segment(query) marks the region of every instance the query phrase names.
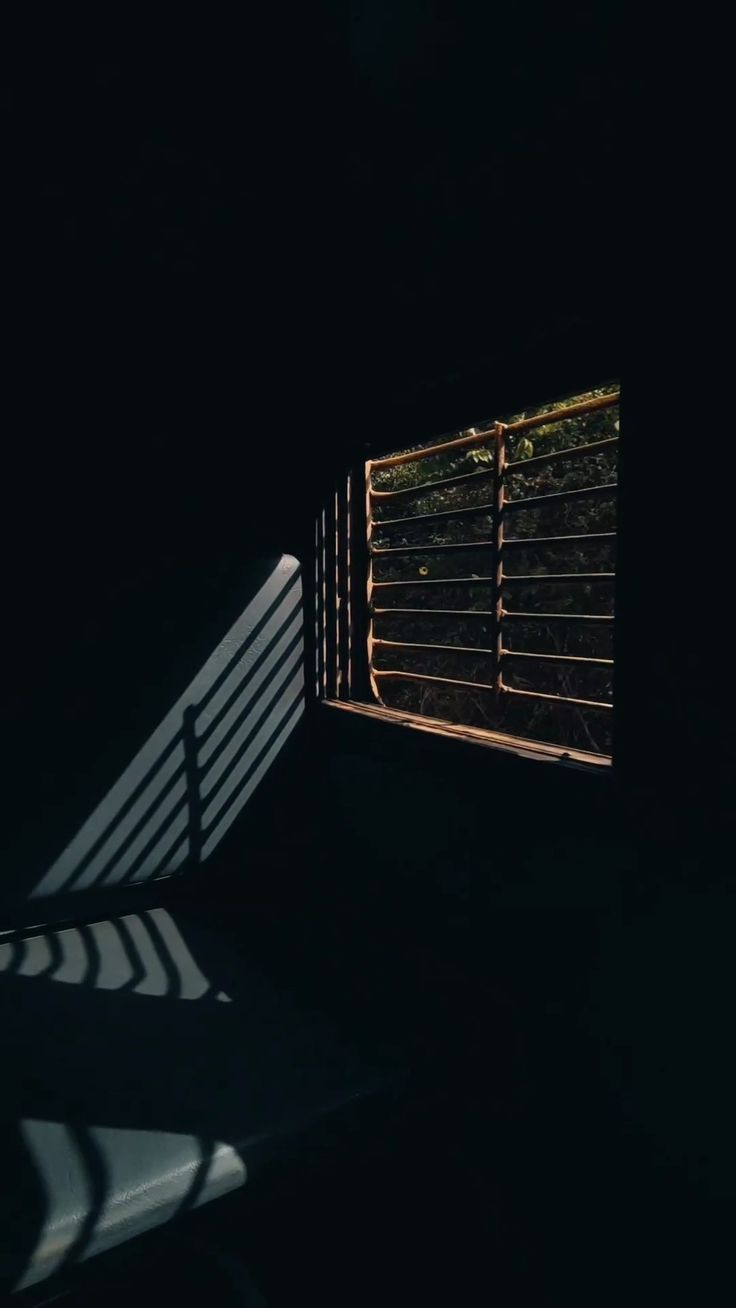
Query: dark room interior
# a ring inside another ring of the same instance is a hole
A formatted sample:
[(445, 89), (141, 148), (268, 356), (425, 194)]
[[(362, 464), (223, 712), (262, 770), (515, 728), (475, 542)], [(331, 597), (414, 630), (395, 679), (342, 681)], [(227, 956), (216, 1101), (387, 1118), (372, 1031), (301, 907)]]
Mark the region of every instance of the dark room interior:
[[(638, 201), (626, 165), (627, 72), (619, 5), (500, 9), (415, 0), (356, 0), (328, 10), (253, 12), (236, 32), (212, 22), (137, 35), (60, 30), (6, 55), (7, 192), (4, 493), (3, 798), (0, 976), (2, 1026), (0, 1292), (17, 1305), (153, 1303), (188, 1292), (220, 1305), (539, 1305), (734, 1301), (727, 1259), (735, 1202), (734, 1072), (727, 1021), (734, 979), (733, 910), (725, 820), (732, 753), (720, 685), (728, 600), (715, 485), (681, 395), (676, 354), (656, 368), (641, 343), (667, 330), (630, 286), (630, 215)], [(422, 728), (372, 708), (366, 654), (364, 464), (615, 384), (621, 389), (611, 753), (604, 766), (519, 743)], [(355, 488), (350, 630), (354, 706), (320, 685), (324, 599), (314, 525), (349, 475)]]

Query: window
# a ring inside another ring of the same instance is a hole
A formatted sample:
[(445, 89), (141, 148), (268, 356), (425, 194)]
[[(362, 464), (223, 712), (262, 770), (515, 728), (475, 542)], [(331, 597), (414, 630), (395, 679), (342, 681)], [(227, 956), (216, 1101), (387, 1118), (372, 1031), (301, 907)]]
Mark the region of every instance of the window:
[(365, 700), (391, 713), (544, 744), (604, 760), (612, 751), (613, 645), (619, 392), (612, 385), (369, 461), (358, 497), (353, 473), (317, 524), (317, 678), (320, 697), (338, 701)]

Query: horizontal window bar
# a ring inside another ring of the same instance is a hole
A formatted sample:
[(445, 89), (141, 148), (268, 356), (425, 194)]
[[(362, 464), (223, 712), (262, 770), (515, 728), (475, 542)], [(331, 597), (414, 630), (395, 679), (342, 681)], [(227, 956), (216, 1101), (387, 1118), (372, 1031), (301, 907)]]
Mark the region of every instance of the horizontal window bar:
[(490, 442), (495, 436), (498, 430), (504, 427), (507, 435), (529, 430), (536, 427), (576, 417), (602, 409), (614, 407), (619, 403), (620, 393), (616, 392), (610, 395), (599, 397), (528, 418), (509, 424), (495, 424), (491, 428), (481, 432), (472, 430), (462, 437), (418, 450), (386, 458), (368, 462), (365, 469), (369, 475), (371, 471), (402, 465), (409, 462), (420, 460), (450, 451), (474, 446)]
[(472, 585), (495, 584), (495, 578), (491, 576), (481, 577), (429, 578), (414, 579), (405, 581), (379, 581), (373, 583), (373, 589), (391, 587), (453, 585)]
[(494, 656), (494, 651), (486, 648), (451, 646), (428, 643), (405, 642), (381, 639), (374, 639), (373, 648), (390, 648), (444, 652), (466, 654), (476, 654), (484, 656)]
[[(614, 615), (600, 614), (545, 613), (502, 610), (500, 616), (503, 621), (514, 620), (529, 622), (547, 622), (551, 621), (572, 622), (588, 624), (614, 623)], [(401, 610), (386, 610), (390, 612), (396, 612)]]
[(397, 670), (385, 671), (374, 669), (372, 674), (377, 677), (410, 680), (437, 683), (473, 690), (495, 691), (496, 687), (492, 684), (471, 682), (422, 673), (395, 671)]
[(611, 394), (576, 403), (550, 412), (519, 420), (506, 426), (506, 435), (534, 429), (536, 427), (584, 415), (588, 413), (603, 409), (617, 406), (620, 399), (620, 391)]
[[(535, 549), (541, 545), (562, 545), (575, 540), (616, 540), (616, 531), (583, 531), (576, 535), (563, 536), (508, 536), (503, 542), (503, 550), (512, 547)], [(372, 555), (406, 555), (434, 551), (447, 551), (447, 549), (483, 549), (494, 544), (493, 540), (462, 540), (451, 544), (433, 545), (387, 545), (383, 547), (371, 545)], [(419, 518), (392, 518), (390, 522), (374, 522), (374, 527), (394, 526), (396, 522), (422, 522), (423, 513)], [(519, 504), (523, 501), (515, 500), (506, 503)], [(482, 509), (490, 510), (490, 505), (481, 505)], [(552, 500), (553, 496), (543, 496), (544, 500)], [(468, 513), (464, 508), (457, 513)], [(433, 513), (426, 517), (436, 517)]]
[(402, 615), (408, 614), (431, 617), (435, 616), (474, 617), (492, 619), (495, 615), (493, 611), (479, 610), (457, 610), (414, 608), (381, 608), (373, 606), (371, 610), (374, 617), (393, 615), (397, 614)]
[[(501, 615), (503, 621), (545, 622), (570, 622), (584, 624), (608, 624), (614, 622), (614, 615), (600, 614), (542, 613), (536, 612), (510, 611), (503, 609)], [(451, 617), (493, 619), (496, 615), (492, 610), (457, 610), (418, 608), (405, 608), (401, 607), (387, 608), (372, 606), (372, 613), (374, 617), (398, 615), (412, 615), (430, 617)]]
[(613, 581), (615, 577), (615, 572), (600, 572), (598, 573), (581, 573), (547, 574), (540, 575), (534, 574), (527, 574), (511, 575), (503, 574), (501, 582), (502, 587), (512, 584), (523, 583), (533, 584), (540, 583), (561, 583), (565, 582), (584, 583), (606, 582)]
[(570, 664), (581, 664), (605, 667), (613, 667), (614, 660), (609, 658), (590, 657), (565, 654), (539, 653), (523, 651), (516, 651), (500, 649), (500, 658), (530, 660), (541, 662), (552, 662)]
[(403, 555), (413, 553), (426, 553), (451, 552), (455, 550), (467, 550), (480, 549), (494, 546), (493, 540), (480, 540), (460, 543), (433, 544), (380, 548), (371, 546), (371, 554), (375, 557), (386, 555)]
[(380, 501), (423, 494), (450, 486), (470, 483), (476, 480), (488, 478), (494, 476), (494, 468), (490, 467), (482, 470), (478, 470), (438, 480), (425, 482), (415, 486), (403, 488), (391, 491), (379, 491), (371, 489), (371, 496), (373, 500)]
[(503, 507), (504, 512), (521, 508), (541, 507), (548, 504), (565, 502), (573, 499), (602, 497), (617, 491), (617, 481), (599, 486), (567, 490), (534, 497), (505, 500)]
[(497, 429), (495, 425), (489, 429), (479, 432), (471, 429), (467, 434), (461, 437), (429, 447), (373, 461), (369, 461), (365, 467), (369, 476), (372, 471), (398, 466), (453, 451), (489, 443), (494, 440), (497, 434)]
[(517, 460), (508, 462), (505, 469), (507, 473), (518, 471), (541, 464), (593, 453), (618, 443), (618, 436), (583, 445), (568, 447), (562, 450), (545, 453), (525, 460)]
[(423, 514), (395, 519), (389, 519), (372, 523), (373, 530), (378, 531), (390, 526), (402, 524), (414, 523), (434, 520), (493, 513), (493, 503), (486, 503), (481, 505), (455, 509), (434, 511)]
[(502, 548), (515, 547), (536, 548), (541, 546), (560, 545), (572, 542), (616, 540), (617, 532), (608, 532), (575, 534), (538, 538), (505, 538), (502, 542)]
[(503, 693), (557, 703), (566, 703), (588, 708), (604, 710), (612, 710), (613, 704), (606, 702), (592, 701), (571, 697), (518, 689), (501, 684), (500, 689)]
[[(420, 673), (395, 671), (395, 670), (386, 671), (374, 670), (374, 676), (379, 677), (437, 683), (472, 690), (495, 691), (496, 687), (491, 684), (466, 681)], [(504, 693), (559, 703), (566, 703), (594, 709), (611, 710), (613, 706), (607, 702), (586, 700), (567, 696), (561, 696), (538, 692), (520, 690), (501, 684), (499, 689)]]

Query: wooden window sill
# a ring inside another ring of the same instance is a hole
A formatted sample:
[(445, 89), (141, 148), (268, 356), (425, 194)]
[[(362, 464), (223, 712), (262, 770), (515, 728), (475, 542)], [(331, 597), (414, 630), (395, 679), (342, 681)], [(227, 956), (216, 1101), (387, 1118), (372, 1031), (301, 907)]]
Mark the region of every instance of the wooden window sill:
[(522, 758), (558, 764), (604, 775), (612, 775), (612, 760), (609, 756), (538, 742), (485, 729), (462, 726), (403, 711), (352, 701), (325, 699), (320, 702), (326, 707), (383, 722), (455, 740), (461, 740)]

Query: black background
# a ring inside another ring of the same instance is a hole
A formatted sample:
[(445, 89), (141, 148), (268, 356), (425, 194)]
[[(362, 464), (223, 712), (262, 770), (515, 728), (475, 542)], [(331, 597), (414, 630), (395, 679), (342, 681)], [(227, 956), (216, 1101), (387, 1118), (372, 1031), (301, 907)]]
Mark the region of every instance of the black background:
[[(265, 550), (289, 550), (306, 559), (319, 500), (355, 459), (620, 377), (622, 381), (621, 526), (617, 604), (617, 770), (606, 790), (586, 778), (473, 750), (449, 750), (313, 711), (295, 749), (250, 807), (247, 861), (234, 833), (227, 851), (244, 875), (241, 893), (328, 902), (341, 895), (384, 905), (408, 928), (428, 895), (466, 906), (505, 990), (540, 1013), (551, 996), (575, 1030), (586, 1012), (619, 1071), (604, 1074), (646, 1140), (664, 1138), (667, 1167), (639, 1160), (610, 1197), (609, 1234), (632, 1193), (640, 1193), (642, 1241), (669, 1253), (696, 1220), (701, 1241), (724, 1193), (732, 1203), (733, 1137), (724, 1089), (733, 1083), (728, 1034), (732, 979), (722, 941), (731, 910), (728, 803), (731, 769), (723, 663), (712, 654), (728, 623), (716, 478), (704, 478), (704, 397), (686, 335), (694, 323), (681, 242), (689, 214), (686, 176), (665, 225), (649, 219), (650, 185), (675, 137), (663, 123), (646, 137), (647, 168), (631, 176), (629, 59), (617, 5), (470, 7), (410, 0), (321, 9), (253, 11), (241, 28), (129, 33), (52, 32), (7, 60), (8, 194), (3, 545), (5, 836), (10, 860), (41, 844), (50, 859), (75, 831), (247, 602), (247, 566)], [(324, 841), (324, 812), (337, 816), (334, 849), (304, 878), (306, 841)], [(422, 805), (442, 814), (438, 831), (421, 833)], [(577, 1112), (572, 1070), (560, 1098)], [(666, 1191), (672, 1208), (647, 1225)], [(385, 831), (365, 819), (382, 809)], [(285, 827), (284, 803), (301, 817)]]
[(12, 807), (35, 806), (47, 778), (47, 803), (56, 805), (79, 772), (122, 731), (140, 737), (175, 683), (182, 687), (239, 610), (243, 564), (263, 547), (304, 552), (306, 533), (324, 486), (370, 447), (382, 450), (413, 432), (429, 436), (533, 400), (620, 375), (622, 346), (620, 128), (625, 91), (616, 6), (506, 14), (430, 2), (253, 12), (241, 28), (179, 23), (156, 31), (46, 29), (42, 39), (8, 46), (4, 95), (8, 135), (7, 320), (4, 550), (8, 669), (2, 680), (4, 709), (10, 721)]

